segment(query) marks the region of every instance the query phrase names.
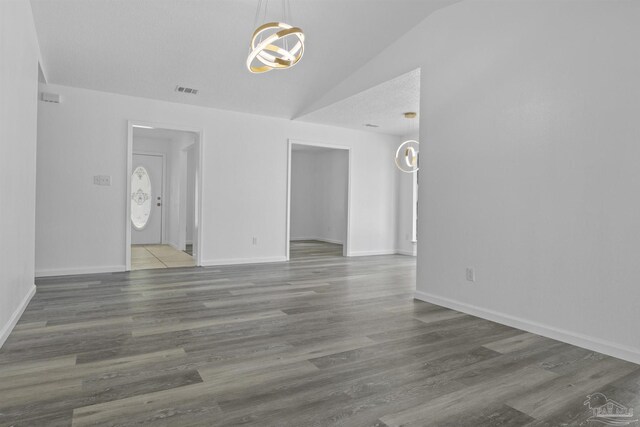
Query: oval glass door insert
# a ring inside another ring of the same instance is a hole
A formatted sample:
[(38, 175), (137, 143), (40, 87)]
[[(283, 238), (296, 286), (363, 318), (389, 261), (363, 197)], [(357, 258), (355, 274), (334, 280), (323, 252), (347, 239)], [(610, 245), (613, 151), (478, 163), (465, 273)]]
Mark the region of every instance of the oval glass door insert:
[(133, 227), (137, 230), (142, 230), (148, 223), (151, 211), (151, 204), (152, 200), (151, 193), (151, 182), (147, 170), (142, 166), (137, 166), (134, 171), (131, 178), (131, 219)]

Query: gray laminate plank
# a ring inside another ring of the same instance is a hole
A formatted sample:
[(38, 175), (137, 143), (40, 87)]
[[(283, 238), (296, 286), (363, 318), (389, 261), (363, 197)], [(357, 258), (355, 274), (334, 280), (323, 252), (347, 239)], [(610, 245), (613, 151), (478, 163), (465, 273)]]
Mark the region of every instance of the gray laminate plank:
[(543, 426), (578, 425), (585, 421), (585, 395), (598, 390), (627, 405), (640, 408), (640, 366), (431, 304), (412, 300), (415, 280), (415, 258), (395, 255), (344, 258), (341, 246), (307, 241), (291, 243), (291, 261), (285, 263), (165, 269), (36, 279), (38, 291), (0, 352), (0, 425), (50, 426), (127, 425), (196, 426), (341, 426), (346, 427), (410, 425), (429, 426)]

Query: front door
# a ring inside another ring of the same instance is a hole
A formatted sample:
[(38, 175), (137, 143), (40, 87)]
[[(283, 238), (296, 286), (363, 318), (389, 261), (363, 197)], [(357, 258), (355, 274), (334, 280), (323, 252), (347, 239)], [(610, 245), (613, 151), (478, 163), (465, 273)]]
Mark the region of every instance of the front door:
[(131, 179), (131, 238), (132, 244), (162, 244), (162, 209), (163, 159), (162, 155), (144, 154), (133, 153), (133, 171)]

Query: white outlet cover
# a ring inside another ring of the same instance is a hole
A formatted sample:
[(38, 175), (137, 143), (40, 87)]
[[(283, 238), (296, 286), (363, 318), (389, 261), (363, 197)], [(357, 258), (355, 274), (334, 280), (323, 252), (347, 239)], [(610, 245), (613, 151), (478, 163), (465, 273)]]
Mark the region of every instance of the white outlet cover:
[(475, 272), (473, 268), (466, 268), (466, 277), (467, 281), (475, 282)]

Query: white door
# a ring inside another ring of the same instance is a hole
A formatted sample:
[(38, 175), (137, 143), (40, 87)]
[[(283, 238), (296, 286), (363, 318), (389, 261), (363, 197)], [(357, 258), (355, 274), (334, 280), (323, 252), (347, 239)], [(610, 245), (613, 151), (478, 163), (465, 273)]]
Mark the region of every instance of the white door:
[(162, 209), (163, 159), (162, 155), (140, 154), (133, 153), (133, 171), (131, 179), (131, 238), (132, 244), (162, 244)]

